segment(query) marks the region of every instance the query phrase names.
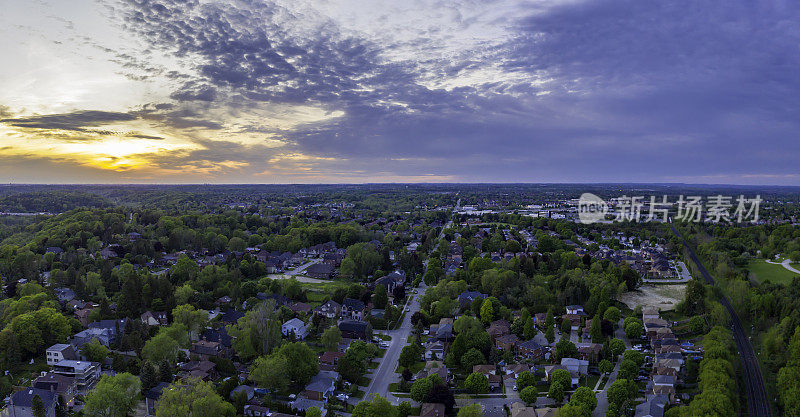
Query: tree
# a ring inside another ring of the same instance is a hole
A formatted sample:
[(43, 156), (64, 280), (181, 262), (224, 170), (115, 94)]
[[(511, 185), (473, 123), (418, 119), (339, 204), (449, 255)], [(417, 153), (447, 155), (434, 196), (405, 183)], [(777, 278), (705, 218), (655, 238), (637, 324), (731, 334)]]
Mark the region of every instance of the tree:
[(635, 362), (629, 359), (623, 359), (620, 363), (620, 367), (618, 373), (618, 377), (624, 379), (633, 379), (637, 376), (639, 369)]
[(579, 407), (584, 410), (585, 414), (583, 415), (591, 415), (592, 411), (596, 408), (597, 404), (597, 399), (595, 394), (592, 388), (586, 387), (578, 387), (573, 394), (570, 399), (569, 404)]
[(602, 319), (599, 313), (594, 316), (591, 322), (590, 329), (590, 336), (593, 342), (597, 343), (601, 343), (603, 339), (602, 328)]
[(638, 339), (642, 336), (643, 332), (643, 324), (637, 318), (624, 325), (624, 330), (626, 337), (630, 340), (634, 340)]
[(578, 351), (577, 347), (568, 339), (565, 338), (556, 343), (555, 350), (555, 354), (556, 360), (560, 360), (566, 357), (577, 357)]
[(388, 302), (388, 293), (385, 285), (379, 284), (375, 286), (373, 302), (375, 308), (381, 309), (385, 308)]
[(32, 409), (32, 413), (34, 417), (47, 417), (46, 412), (43, 401), (37, 393), (32, 399), (32, 403), (31, 407)]
[(548, 326), (545, 331), (545, 337), (549, 344), (552, 344), (555, 339), (555, 335), (553, 326)]
[(173, 365), (177, 360), (180, 345), (166, 333), (161, 332), (149, 340), (148, 340), (142, 349), (142, 358), (150, 361), (153, 363), (158, 363), (167, 362)]
[(232, 346), (239, 356), (247, 359), (270, 354), (273, 348), (279, 344), (281, 339), (281, 322), (278, 310), (275, 310), (275, 300), (267, 300), (246, 313), (244, 317), (240, 318), (235, 325), (230, 325), (225, 328), (233, 339)]
[(483, 324), (477, 319), (473, 316), (463, 315), (456, 319), (453, 325), (453, 329), (456, 333), (479, 332), (484, 330)]
[(534, 373), (526, 371), (522, 371), (518, 376), (516, 380), (516, 385), (518, 390), (521, 391), (525, 388), (531, 386), (535, 386), (538, 381), (538, 379)]
[(408, 368), (410, 367), (420, 360), (422, 353), (423, 348), (419, 345), (415, 343), (411, 344), (403, 347), (400, 355), (398, 360), (398, 364), (403, 367)]
[(94, 339), (90, 342), (85, 344), (81, 347), (81, 351), (82, 355), (86, 357), (89, 361), (102, 363), (108, 356), (110, 352), (108, 348), (100, 343), (97, 339)]
[(475, 365), (478, 365), (486, 363), (486, 360), (482, 352), (475, 348), (470, 348), (461, 358), (461, 365), (465, 372), (471, 372)]
[(335, 351), (342, 339), (342, 334), (340, 330), (337, 325), (332, 325), (325, 330), (321, 336), (321, 341), (324, 347), (329, 351)]
[(294, 383), (299, 386), (303, 386), (309, 382), (319, 371), (318, 364), (318, 358), (315, 352), (306, 344), (302, 342), (286, 343), (277, 351), (277, 354), (284, 357), (291, 366), (287, 366), (287, 374)]
[(538, 390), (533, 386), (528, 386), (520, 391), (519, 394), (520, 399), (527, 404), (531, 404), (536, 402), (538, 395)]
[(585, 409), (581, 407), (570, 402), (559, 408), (557, 416), (560, 417), (590, 417), (592, 413), (586, 413)]
[(705, 332), (706, 324), (704, 318), (701, 316), (697, 315), (692, 317), (689, 321), (689, 328), (690, 332), (698, 334)]
[(289, 363), (285, 357), (280, 355), (275, 354), (267, 357), (260, 357), (255, 360), (250, 377), (258, 386), (276, 391), (282, 391), (288, 388), (290, 382), (289, 375)]
[(494, 310), (493, 305), (491, 300), (487, 298), (483, 302), (481, 306), (480, 313), (481, 320), (485, 323), (488, 323), (494, 320), (495, 313)]
[(603, 316), (603, 319), (611, 322), (615, 325), (619, 322), (621, 315), (620, 311), (617, 307), (611, 306), (606, 309)]
[(375, 393), (369, 400), (360, 401), (354, 408), (352, 413), (352, 417), (397, 417), (397, 409), (391, 405), (391, 403), (386, 399)]
[(156, 412), (156, 417), (201, 417), (210, 416), (233, 417), (236, 411), (232, 404), (225, 401), (215, 390), (211, 383), (189, 378), (165, 388), (162, 392)]
[(314, 406), (307, 408), (306, 411), (305, 417), (321, 417), (321, 411), (318, 407)]
[(437, 382), (433, 387), (425, 399), (426, 402), (433, 403), (440, 403), (445, 405), (446, 413), (449, 413), (455, 405), (455, 398), (453, 393), (447, 385), (441, 382)]
[(613, 369), (613, 365), (609, 360), (605, 359), (601, 360), (598, 366), (600, 372), (606, 374), (610, 373)]
[(191, 335), (199, 331), (208, 319), (208, 313), (203, 310), (198, 310), (194, 307), (188, 304), (180, 305), (174, 308), (172, 313), (174, 321), (185, 326), (189, 333)]
[(142, 387), (142, 391), (145, 392), (151, 388), (155, 387), (158, 383), (158, 374), (155, 366), (149, 361), (145, 360), (142, 364), (140, 372), (140, 378)]
[(456, 416), (457, 417), (483, 417), (484, 413), (479, 404), (472, 404), (460, 408)]
[(407, 417), (411, 414), (412, 408), (410, 403), (406, 401), (402, 401), (398, 406), (397, 409), (397, 413), (398, 411), (397, 417)]
[(608, 388), (607, 395), (609, 403), (615, 405), (617, 409), (623, 409), (627, 402), (635, 398), (638, 392), (638, 387), (635, 382), (625, 379), (618, 379)]
[(83, 410), (86, 416), (93, 417), (127, 417), (137, 407), (141, 384), (139, 378), (129, 373), (121, 373), (112, 376), (108, 375), (102, 376), (95, 388), (86, 395), (86, 399), (85, 406)]
[(609, 341), (609, 348), (613, 356), (616, 357), (624, 352), (625, 348), (625, 345), (623, 341), (615, 338)]
[(489, 381), (487, 376), (481, 373), (473, 372), (465, 379), (464, 387), (473, 393), (478, 394), (485, 393), (489, 391)]
[(416, 380), (412, 385), (410, 392), (411, 397), (414, 401), (421, 402), (425, 401), (429, 392), (433, 389), (433, 386), (441, 379), (435, 374), (428, 377)]
[(538, 332), (531, 317), (528, 317), (526, 321), (524, 326), (523, 335), (526, 340), (530, 340), (534, 338)]
[(569, 371), (562, 369), (557, 369), (552, 372), (550, 376), (550, 388), (548, 392), (548, 396), (558, 402), (562, 401), (566, 391), (572, 386), (572, 380)]

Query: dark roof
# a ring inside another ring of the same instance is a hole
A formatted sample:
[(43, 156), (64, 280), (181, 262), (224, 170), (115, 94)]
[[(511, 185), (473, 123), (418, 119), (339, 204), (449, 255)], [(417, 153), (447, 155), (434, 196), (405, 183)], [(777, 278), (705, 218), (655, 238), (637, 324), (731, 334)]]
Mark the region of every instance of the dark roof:
[(360, 300), (350, 298), (346, 298), (343, 302), (342, 306), (347, 308), (351, 310), (359, 311), (364, 310), (365, 306), (365, 304)]
[(52, 407), (55, 402), (57, 397), (56, 393), (36, 388), (27, 388), (13, 394), (11, 397), (12, 404), (15, 406), (26, 407), (32, 407), (32, 400), (37, 395), (42, 399), (45, 409)]
[(124, 318), (118, 320), (110, 319), (93, 322), (88, 325), (88, 329), (89, 328), (110, 329), (114, 331), (118, 328), (120, 332), (123, 332), (128, 322), (128, 318)]
[(146, 392), (145, 397), (154, 400), (158, 400), (162, 394), (162, 393), (165, 388), (170, 386), (170, 384), (165, 382), (160, 382), (160, 383)]
[(334, 267), (328, 264), (321, 263), (317, 263), (307, 268), (307, 273), (316, 274), (332, 274), (334, 271)]
[(524, 348), (530, 350), (534, 350), (541, 349), (541, 345), (540, 345), (533, 339), (527, 341), (519, 343), (517, 346), (521, 348)]
[(245, 316), (244, 312), (234, 310), (230, 310), (223, 313), (220, 317), (220, 321), (227, 324), (236, 324), (239, 319)]
[(231, 345), (232, 337), (228, 335), (227, 330), (224, 326), (219, 329), (207, 329), (201, 334), (201, 338), (211, 342), (220, 342), (223, 346), (230, 347)]
[(341, 321), (338, 326), (341, 331), (344, 331), (362, 333), (366, 331), (367, 322), (349, 320)]

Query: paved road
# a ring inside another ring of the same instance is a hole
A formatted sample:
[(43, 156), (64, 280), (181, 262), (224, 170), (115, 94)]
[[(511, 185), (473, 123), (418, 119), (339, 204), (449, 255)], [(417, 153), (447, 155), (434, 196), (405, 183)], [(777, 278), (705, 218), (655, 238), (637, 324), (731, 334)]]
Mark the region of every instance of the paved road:
[[(723, 297), (720, 302), (727, 310), (731, 319), (731, 328), (742, 363), (745, 388), (748, 401), (748, 416), (771, 416), (770, 404), (767, 396), (759, 363), (753, 348), (744, 330), (736, 312), (732, 307), (727, 297)], [(683, 238), (675, 227), (670, 223), (672, 230), (683, 242), (693, 263), (697, 266), (707, 283), (714, 285), (714, 280), (700, 261), (693, 250)]]
[(410, 294), (410, 301), (406, 304), (409, 311), (406, 312), (402, 324), (395, 330), (389, 330), (380, 333), (390, 335), (392, 338), (390, 345), (380, 363), (379, 367), (373, 372), (370, 384), (365, 391), (364, 399), (368, 399), (371, 394), (378, 394), (387, 399), (394, 404), (399, 404), (399, 402), (406, 399), (399, 399), (389, 393), (389, 384), (395, 382), (399, 382), (400, 375), (395, 372), (402, 349), (407, 343), (408, 338), (412, 330), (411, 317), (415, 312), (419, 311), (419, 296), (424, 293), (426, 287), (422, 282), (417, 289), (418, 294)]
[(309, 267), (322, 261), (321, 257), (309, 261), (303, 264), (292, 270), (282, 273), (266, 275), (269, 279), (286, 279), (295, 278), (298, 282), (313, 283), (321, 283), (332, 282), (329, 280), (325, 280), (312, 278), (304, 276), (298, 276), (301, 274)]
[[(620, 357), (613, 370), (609, 375), (609, 378), (601, 391), (596, 393), (598, 404), (593, 413), (593, 417), (604, 417), (606, 414), (608, 406), (607, 393), (608, 388), (613, 384), (617, 377), (621, 361), (621, 357)], [(623, 320), (620, 318), (614, 337), (624, 341), (626, 349), (631, 349), (631, 344), (625, 336), (622, 328)]]
[(780, 263), (769, 260), (766, 260), (767, 263), (774, 264), (779, 264), (783, 266), (786, 269), (790, 271), (795, 273), (800, 274), (800, 270), (798, 270), (791, 266), (791, 259), (786, 259)]
[(685, 263), (681, 261), (677, 261), (676, 264), (677, 264), (675, 268), (679, 276), (678, 278), (672, 279), (654, 279), (644, 278), (641, 280), (645, 283), (677, 284), (687, 283), (692, 277)]

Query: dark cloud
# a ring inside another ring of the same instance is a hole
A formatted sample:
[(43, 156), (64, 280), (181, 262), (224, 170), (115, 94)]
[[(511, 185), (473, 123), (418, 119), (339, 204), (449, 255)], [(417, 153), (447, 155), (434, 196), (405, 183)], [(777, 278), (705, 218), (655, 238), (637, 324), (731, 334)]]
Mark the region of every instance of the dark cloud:
[(164, 138), (159, 136), (155, 136), (142, 134), (141, 134), (134, 133), (126, 135), (126, 136), (134, 138), (144, 139), (157, 140), (164, 140)]
[[(221, 4), (191, 0), (127, 0), (124, 12), (127, 28), (145, 39), (152, 48), (168, 51), (195, 64), (196, 77), (183, 81), (170, 97), (181, 104), (226, 103), (235, 108), (234, 98), (274, 103), (309, 104), (343, 112), (343, 117), (280, 132), (289, 142), (285, 149), (312, 156), (333, 157), (345, 162), (325, 162), (332, 173), (349, 168), (368, 172), (389, 169), (398, 174), (455, 175), (463, 179), (503, 181), (646, 181), (685, 177), (795, 174), (800, 153), (800, 76), (800, 9), (786, 3), (755, 3), (736, 0), (649, 2), (618, 0), (573, 2), (531, 10), (529, 15), (508, 16), (497, 24), (513, 26), (513, 35), (499, 48), (463, 52), (439, 61), (425, 57), (429, 42), (419, 41), (419, 57), (389, 63), (381, 55), (395, 46), (357, 37), (330, 22), (298, 37), (289, 29), (302, 18), (271, 2), (249, 1)], [(146, 109), (139, 115), (178, 128), (222, 128), (199, 107)], [(439, 80), (499, 66), (504, 76), (450, 89), (434, 88), (421, 80)], [(219, 154), (229, 144), (209, 143), (205, 154), (186, 157), (211, 160), (241, 158), (249, 164), (268, 164), (248, 156), (248, 151)], [(252, 126), (248, 131), (274, 132), (270, 126)]]
[(0, 122), (15, 127), (32, 129), (63, 130), (85, 132), (90, 130), (88, 128), (110, 123), (135, 120), (137, 116), (127, 113), (102, 111), (94, 110), (82, 110), (69, 113), (54, 114), (46, 115), (37, 115), (25, 117), (0, 119)]

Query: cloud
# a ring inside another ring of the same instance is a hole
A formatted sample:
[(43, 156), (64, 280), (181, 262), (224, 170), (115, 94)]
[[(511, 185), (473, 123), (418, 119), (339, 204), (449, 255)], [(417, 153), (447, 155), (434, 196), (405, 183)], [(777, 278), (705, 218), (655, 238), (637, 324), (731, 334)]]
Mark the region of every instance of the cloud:
[(0, 122), (15, 127), (31, 129), (56, 130), (63, 130), (83, 132), (89, 128), (111, 123), (136, 120), (137, 116), (127, 113), (92, 110), (81, 110), (68, 113), (41, 115), (37, 115), (24, 117), (0, 119)]

